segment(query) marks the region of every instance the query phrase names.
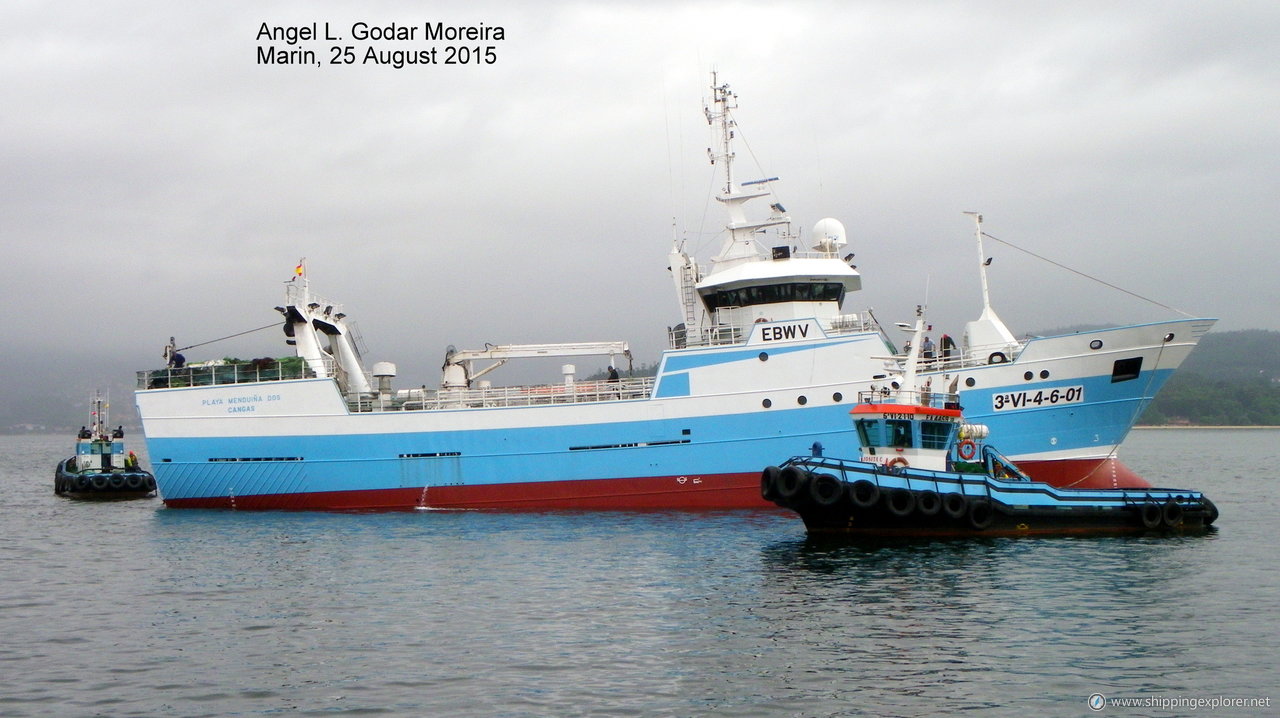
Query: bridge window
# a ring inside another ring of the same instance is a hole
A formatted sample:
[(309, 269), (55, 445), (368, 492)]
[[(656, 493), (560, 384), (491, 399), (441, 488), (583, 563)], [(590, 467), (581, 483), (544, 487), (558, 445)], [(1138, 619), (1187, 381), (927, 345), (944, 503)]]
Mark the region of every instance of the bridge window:
[(913, 445), (912, 439), (911, 422), (903, 420), (888, 420), (886, 422), (891, 438), (891, 446), (899, 448), (911, 448)]
[(722, 307), (736, 306), (740, 307), (796, 301), (816, 302), (825, 301), (842, 303), (845, 291), (844, 285), (838, 282), (827, 283), (789, 283), (746, 287), (734, 289), (718, 290), (704, 294), (703, 299), (709, 310), (713, 311)]
[(925, 449), (945, 449), (948, 445), (954, 424), (947, 422), (922, 421), (921, 447)]
[(860, 442), (863, 447), (881, 447), (885, 446), (881, 422), (877, 420), (870, 420), (864, 419), (856, 421), (856, 428)]

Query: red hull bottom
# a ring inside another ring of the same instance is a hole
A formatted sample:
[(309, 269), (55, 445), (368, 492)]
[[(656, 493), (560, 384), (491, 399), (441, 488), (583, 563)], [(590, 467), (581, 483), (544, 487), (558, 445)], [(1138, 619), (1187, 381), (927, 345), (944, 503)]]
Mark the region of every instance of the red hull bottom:
[(173, 508), (208, 508), (264, 510), (386, 511), (432, 509), (569, 510), (736, 509), (777, 509), (760, 496), (759, 473), (624, 479), (583, 480), (482, 485), (459, 485), (358, 491), (211, 497), (187, 499), (165, 499), (166, 506)]
[[(249, 510), (398, 511), (426, 509), (571, 510), (635, 510), (676, 509), (680, 510), (777, 509), (776, 505), (761, 498), (759, 473), (644, 478), (584, 480), (483, 485), (462, 485), (353, 491), (210, 497), (186, 499), (165, 499), (166, 506), (173, 508), (209, 508)], [(1147, 488), (1151, 485), (1114, 458), (1023, 462), (1018, 465), (1035, 479), (1055, 486), (1071, 488)]]
[(1050, 460), (1046, 461), (1018, 461), (1016, 465), (1034, 479), (1061, 488), (1100, 489), (1135, 488), (1152, 488), (1151, 484), (1131, 470), (1116, 458), (1106, 458)]

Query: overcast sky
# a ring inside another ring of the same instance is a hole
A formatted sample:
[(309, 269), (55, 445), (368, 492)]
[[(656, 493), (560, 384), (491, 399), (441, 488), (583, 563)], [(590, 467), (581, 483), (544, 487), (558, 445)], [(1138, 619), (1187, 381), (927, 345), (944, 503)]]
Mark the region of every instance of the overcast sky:
[[(655, 360), (679, 315), (665, 257), (674, 236), (709, 257), (724, 216), (713, 201), (703, 104), (712, 67), (740, 96), (740, 177), (779, 176), (778, 195), (805, 233), (823, 216), (844, 221), (865, 287), (844, 308), (873, 307), (883, 321), (904, 320), (927, 295), (935, 325), (956, 334), (981, 309), (971, 228), (964, 210), (982, 211), (989, 233), (1179, 311), (1221, 318), (1217, 329), (1280, 328), (1280, 141), (1280, 3), (1272, 2), (667, 2), (10, 2), (0, 5), (0, 237), (4, 245), (5, 364), (69, 353), (77, 360), (42, 362), (82, 381), (161, 365), (160, 350), (170, 334), (188, 345), (271, 323), (296, 260), (305, 255), (314, 291), (345, 304), (376, 360), (394, 360), (408, 381), (434, 383), (447, 344), (630, 340), (640, 360)], [(1016, 334), (1071, 325), (1140, 322), (1181, 316), (992, 243), (992, 301)], [(258, 65), (259, 27), (328, 24), (343, 41), (305, 41), (323, 67)], [(451, 44), (494, 46), (493, 65), (388, 67), (360, 63), (367, 49), (417, 51)], [(282, 335), (274, 329), (187, 352), (191, 360), (285, 354)], [(501, 26), (502, 41), (425, 42), (422, 24)], [(416, 27), (417, 42), (356, 42), (349, 36), (353, 22)], [(354, 45), (356, 64), (330, 65), (334, 45)]]

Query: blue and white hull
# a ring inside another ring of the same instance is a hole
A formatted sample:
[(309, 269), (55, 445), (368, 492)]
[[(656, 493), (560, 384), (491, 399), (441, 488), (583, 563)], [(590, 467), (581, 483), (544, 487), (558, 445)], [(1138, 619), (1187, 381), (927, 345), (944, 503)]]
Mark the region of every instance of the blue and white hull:
[[(762, 326), (744, 345), (667, 351), (644, 398), (586, 394), (527, 405), (487, 405), (479, 393), (465, 406), (434, 405), (415, 408), (376, 401), (347, 401), (332, 378), (287, 379), (227, 384), (139, 388), (137, 400), (160, 493), (169, 506), (304, 509), (528, 508), (734, 508), (767, 506), (758, 493), (759, 467), (820, 444), (828, 455), (856, 455), (860, 447), (847, 425), (853, 397), (883, 380), (866, 380), (880, 370), (866, 344), (882, 342), (874, 333), (777, 342), (765, 341)], [(921, 376), (958, 385), (967, 414), (998, 431), (1008, 455), (1039, 479), (1037, 468), (1068, 460), (1095, 467), (1110, 457), (1152, 397), (1193, 346), (1209, 323), (1186, 320), (1031, 340), (1020, 355), (1001, 365), (940, 367)], [(1093, 485), (1087, 473), (1076, 473), (1056, 485)], [(1116, 375), (1116, 365), (1139, 368), (1133, 377)], [(567, 391), (555, 385), (528, 391)]]

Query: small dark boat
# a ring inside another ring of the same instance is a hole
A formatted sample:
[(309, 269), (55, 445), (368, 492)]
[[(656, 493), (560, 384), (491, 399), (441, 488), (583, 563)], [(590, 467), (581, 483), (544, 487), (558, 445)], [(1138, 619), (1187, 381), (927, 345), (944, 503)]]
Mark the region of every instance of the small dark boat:
[(848, 534), (870, 536), (1016, 535), (1206, 530), (1217, 519), (1219, 510), (1201, 492), (1178, 489), (1082, 489), (1060, 488), (1028, 478), (1017, 466), (982, 441), (989, 435), (985, 426), (964, 423), (957, 394), (915, 388), (915, 356), (924, 325), (922, 316), (916, 322), (912, 353), (901, 385), (861, 394), (851, 414), (864, 453), (857, 459), (825, 458), (816, 444), (810, 456), (797, 456), (762, 471), (761, 496), (778, 505), (798, 512), (810, 534)]
[(156, 483), (152, 474), (142, 469), (135, 452), (125, 450), (122, 426), (110, 431), (106, 428), (108, 424), (104, 411), (106, 404), (100, 394), (95, 394), (91, 401), (90, 423), (78, 431), (75, 455), (59, 462), (55, 471), (54, 490), (57, 495), (85, 499), (128, 499), (155, 496)]

